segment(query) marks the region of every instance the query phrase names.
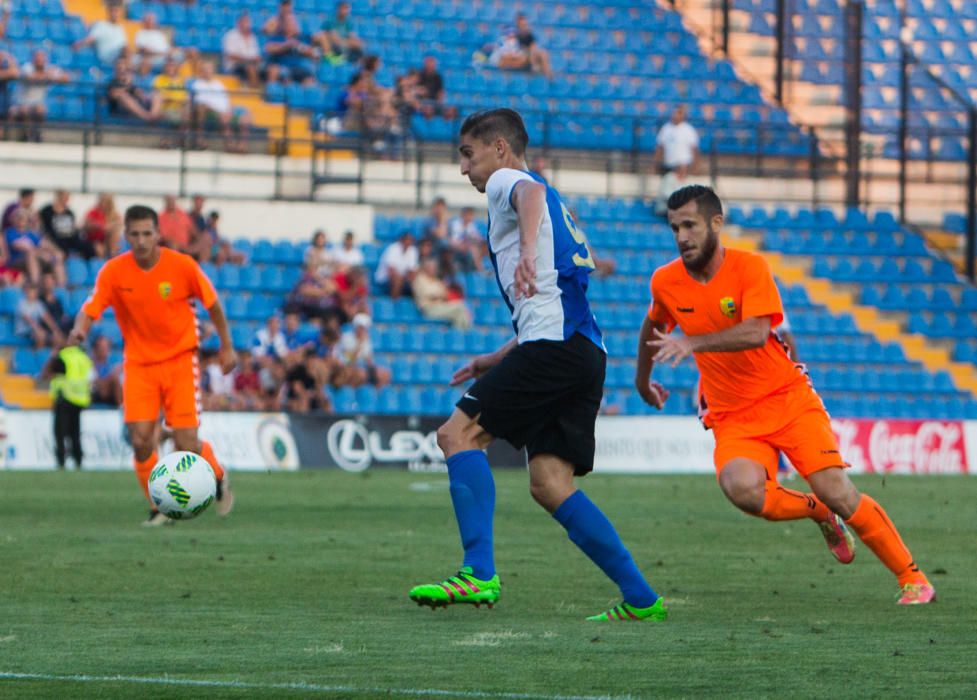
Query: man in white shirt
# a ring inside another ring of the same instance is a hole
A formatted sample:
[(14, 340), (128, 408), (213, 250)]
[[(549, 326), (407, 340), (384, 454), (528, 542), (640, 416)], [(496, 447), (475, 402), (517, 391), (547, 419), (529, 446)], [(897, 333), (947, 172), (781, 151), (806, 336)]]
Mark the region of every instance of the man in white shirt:
[(253, 343), (253, 354), (263, 365), (267, 364), (266, 360), (281, 360), (288, 352), (287, 341), (281, 328), (281, 320), (279, 316), (273, 315), (266, 321), (266, 327), (256, 331)]
[(372, 342), (370, 336), (371, 319), (366, 313), (358, 313), (352, 320), (352, 329), (344, 332), (334, 347), (333, 352), (334, 357), (345, 365), (347, 379), (352, 386), (359, 386), (367, 383), (379, 387), (384, 386), (390, 382), (391, 376), (390, 369), (375, 365)]
[(381, 292), (388, 293), (391, 298), (397, 299), (409, 290), (409, 286), (419, 267), (419, 257), (418, 250), (414, 243), (413, 234), (409, 231), (404, 231), (398, 240), (386, 248), (380, 258), (375, 275), (375, 280)]
[(235, 27), (225, 33), (222, 39), (223, 72), (234, 74), (246, 81), (252, 87), (259, 87), (259, 71), (261, 60), (261, 53), (256, 34), (254, 32), (250, 15), (246, 12), (242, 12), (238, 17)]
[(656, 213), (663, 216), (667, 209), (665, 204), (669, 195), (684, 184), (693, 167), (698, 154), (699, 138), (697, 131), (686, 120), (685, 106), (679, 105), (673, 112), (670, 120), (659, 130), (656, 140), (655, 160), (659, 165), (662, 178), (659, 196), (656, 206)]
[(347, 231), (344, 236), (341, 247), (332, 249), (332, 257), (337, 266), (339, 272), (344, 272), (349, 269), (355, 267), (360, 267), (364, 265), (364, 256), (362, 251), (359, 247), (355, 245), (354, 235), (352, 231)]
[(46, 99), (50, 83), (66, 83), (69, 77), (59, 68), (50, 64), (46, 53), (42, 50), (34, 50), (31, 61), (23, 65), (20, 73), (21, 79), (14, 94), (13, 105), (10, 110), (11, 120), (24, 122), (28, 140), (41, 141), (39, 126), (46, 119)]
[(487, 248), (484, 236), (474, 221), (474, 208), (466, 207), (461, 210), (460, 215), (449, 220), (447, 226), (450, 245), (455, 254), (456, 261), (466, 270), (477, 270), (485, 267), (482, 261), (487, 255)]
[(136, 34), (134, 38), (134, 45), (136, 52), (136, 64), (141, 75), (146, 75), (152, 70), (159, 70), (173, 49), (166, 33), (159, 29), (156, 15), (152, 12), (145, 12), (142, 21), (142, 27)]
[(94, 45), (97, 57), (101, 65), (106, 68), (112, 65), (127, 46), (128, 42), (125, 30), (122, 25), (123, 13), (123, 7), (121, 3), (112, 3), (107, 6), (108, 19), (104, 21), (98, 21), (92, 24), (88, 35), (73, 44), (72, 48), (76, 50), (90, 45)]
[[(236, 113), (233, 109), (226, 87), (216, 76), (213, 62), (206, 61), (201, 64), (200, 75), (193, 81), (191, 90), (196, 119), (197, 130), (210, 119), (215, 119), (219, 125), (226, 149), (231, 152), (244, 152), (247, 148), (244, 139), (251, 122), (248, 112), (241, 111)], [(232, 130), (236, 130), (238, 138), (236, 142), (232, 140)]]

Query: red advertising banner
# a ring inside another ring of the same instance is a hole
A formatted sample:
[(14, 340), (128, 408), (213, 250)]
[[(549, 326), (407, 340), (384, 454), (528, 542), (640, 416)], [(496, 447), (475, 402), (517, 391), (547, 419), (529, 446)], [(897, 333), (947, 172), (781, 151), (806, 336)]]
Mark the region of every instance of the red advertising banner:
[(912, 420), (832, 419), (832, 427), (838, 439), (842, 456), (856, 473), (933, 474), (965, 474), (969, 472), (963, 421), (932, 421)]

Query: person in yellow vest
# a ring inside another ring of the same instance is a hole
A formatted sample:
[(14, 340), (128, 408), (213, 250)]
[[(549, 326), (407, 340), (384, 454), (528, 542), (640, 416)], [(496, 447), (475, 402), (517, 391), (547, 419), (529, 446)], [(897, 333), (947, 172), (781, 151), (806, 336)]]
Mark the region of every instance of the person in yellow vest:
[(53, 409), (54, 423), (55, 452), (58, 470), (65, 469), (67, 442), (71, 441), (71, 454), (77, 469), (81, 469), (83, 456), (81, 442), (81, 411), (91, 404), (91, 387), (95, 374), (93, 362), (82, 348), (76, 346), (64, 346), (57, 350), (48, 361), (42, 372), (42, 378), (50, 378), (50, 392), (54, 401)]

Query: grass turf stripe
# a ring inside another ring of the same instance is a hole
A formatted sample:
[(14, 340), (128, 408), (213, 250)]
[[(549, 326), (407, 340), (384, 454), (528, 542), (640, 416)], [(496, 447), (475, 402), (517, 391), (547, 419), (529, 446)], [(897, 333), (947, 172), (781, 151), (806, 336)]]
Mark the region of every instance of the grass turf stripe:
[(123, 676), (99, 676), (80, 674), (61, 674), (0, 672), (0, 681), (13, 680), (90, 683), (121, 683), (194, 687), (227, 688), (255, 690), (291, 690), (299, 692), (336, 693), (417, 697), (452, 697), (507, 700), (631, 700), (632, 696), (553, 695), (511, 692), (489, 692), (411, 688), (377, 688), (319, 684), (303, 682), (275, 683), (256, 683), (231, 680), (227, 681), (162, 677)]

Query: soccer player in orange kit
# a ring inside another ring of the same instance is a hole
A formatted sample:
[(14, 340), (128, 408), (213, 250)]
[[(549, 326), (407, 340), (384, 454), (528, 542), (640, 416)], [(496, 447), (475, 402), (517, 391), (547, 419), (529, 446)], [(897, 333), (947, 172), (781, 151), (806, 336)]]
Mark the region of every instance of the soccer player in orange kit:
[[(114, 309), (124, 342), (123, 399), (124, 419), (132, 440), (136, 475), (148, 499), (148, 476), (157, 462), (157, 429), (161, 408), (177, 449), (198, 453), (213, 467), (218, 482), (216, 509), (219, 515), (228, 515), (234, 503), (226, 475), (208, 442), (199, 440), (200, 395), (198, 358), (199, 335), (193, 303), (197, 299), (208, 312), (220, 339), (219, 363), (226, 374), (237, 364), (227, 321), (213, 284), (191, 257), (160, 246), (158, 216), (152, 208), (139, 205), (129, 207), (124, 216), (125, 236), (131, 250), (112, 258), (100, 270), (93, 291), (80, 310), (68, 339), (70, 344), (83, 344), (93, 324), (110, 305)], [(144, 525), (158, 525), (169, 521), (153, 507)]]
[[(841, 563), (848, 564), (855, 557), (851, 528), (897, 578), (901, 591), (898, 604), (925, 604), (935, 600), (935, 589), (917, 566), (883, 507), (868, 495), (859, 493), (848, 477), (827, 413), (801, 365), (793, 363), (774, 330), (784, 317), (779, 293), (765, 259), (757, 254), (722, 247), (718, 238), (724, 221), (722, 204), (711, 188), (693, 185), (676, 190), (668, 200), (668, 219), (681, 257), (657, 269), (651, 279), (652, 304), (641, 328), (635, 384), (645, 402), (660, 409), (669, 391), (650, 379), (653, 363), (678, 363), (693, 356), (702, 377), (701, 418), (716, 438), (714, 457), (720, 488), (731, 502), (746, 513), (770, 520), (811, 519), (820, 526), (830, 550)], [(814, 492), (810, 494), (780, 487), (776, 478), (778, 451), (783, 451)], [(685, 335), (668, 335), (677, 325)]]

